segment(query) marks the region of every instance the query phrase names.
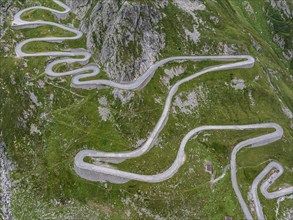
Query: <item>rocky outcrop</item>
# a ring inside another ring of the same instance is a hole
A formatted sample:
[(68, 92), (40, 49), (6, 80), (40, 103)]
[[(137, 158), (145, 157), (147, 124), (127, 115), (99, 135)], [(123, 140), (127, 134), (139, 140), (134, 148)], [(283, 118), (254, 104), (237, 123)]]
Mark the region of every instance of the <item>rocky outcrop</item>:
[(288, 33), (292, 32), (293, 27), (292, 22), (293, 24), (293, 11), (292, 9), (293, 5), (292, 1), (286, 0), (267, 0), (268, 4), (268, 9), (267, 7), (266, 12), (268, 16), (268, 23), (272, 29), (273, 41), (282, 49), (284, 58), (289, 61), (292, 61), (293, 57), (293, 41), (292, 36)]
[(1, 184), (1, 188), (0, 199), (2, 207), (1, 209), (3, 214), (3, 218), (6, 220), (10, 220), (12, 219), (12, 215), (10, 207), (11, 193), (11, 181), (10, 177), (9, 172), (12, 168), (12, 166), (11, 162), (7, 157), (6, 153), (5, 152), (6, 145), (2, 142), (0, 142), (0, 172)]
[(96, 62), (103, 66), (109, 77), (118, 81), (128, 81), (133, 79), (140, 75), (154, 63), (160, 51), (164, 48), (165, 36), (161, 34), (159, 22), (163, 16), (159, 10), (160, 7), (164, 7), (168, 1), (162, 1), (149, 5), (141, 3), (125, 1), (105, 0), (96, 1), (94, 0), (83, 0), (71, 1), (67, 0), (66, 2), (81, 21), (80, 28), (86, 34), (87, 42), (87, 47), (94, 55)]
[(105, 0), (98, 1), (90, 10), (84, 7), (94, 4), (94, 0), (86, 5), (84, 0), (81, 0), (71, 3), (74, 11), (78, 14), (79, 17), (83, 17), (80, 28), (87, 36), (87, 48), (93, 52), (96, 62), (103, 66), (110, 78), (120, 82), (132, 80), (147, 70), (155, 61), (160, 52), (165, 46), (165, 35), (161, 33), (161, 27), (159, 23), (163, 16), (159, 9), (164, 6), (164, 1), (157, 5), (156, 3), (149, 5), (142, 3), (125, 1)]
[(80, 20), (84, 18), (87, 13), (90, 9), (92, 5), (92, 0), (73, 0), (75, 1), (70, 0), (66, 0), (66, 5), (68, 5), (77, 16)]
[(269, 0), (269, 3), (270, 1), (272, 7), (275, 9), (279, 10), (283, 16), (288, 18), (292, 18), (293, 14), (293, 10), (291, 9), (290, 9), (289, 5), (286, 0)]
[(11, 0), (4, 0), (0, 2), (0, 40), (5, 33), (5, 21), (7, 17), (7, 13), (8, 15), (10, 10), (9, 10), (12, 6), (13, 1)]

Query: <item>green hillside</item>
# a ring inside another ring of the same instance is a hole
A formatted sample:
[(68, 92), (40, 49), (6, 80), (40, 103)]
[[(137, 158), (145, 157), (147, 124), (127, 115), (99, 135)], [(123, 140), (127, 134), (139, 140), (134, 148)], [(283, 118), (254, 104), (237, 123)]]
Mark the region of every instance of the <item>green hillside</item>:
[[(6, 151), (15, 167), (11, 173), (12, 187), (11, 207), (14, 219), (200, 219), (222, 219), (226, 216), (231, 216), (235, 219), (244, 219), (243, 214), (231, 184), (230, 172), (213, 187), (209, 183), (211, 176), (205, 172), (205, 161), (212, 161), (216, 176), (220, 176), (224, 167), (229, 164), (232, 149), (238, 143), (249, 138), (264, 134), (267, 130), (253, 131), (220, 131), (203, 133), (188, 143), (186, 152), (187, 160), (174, 177), (162, 183), (151, 184), (132, 181), (126, 184), (95, 183), (84, 180), (77, 176), (73, 169), (74, 156), (82, 149), (93, 149), (111, 152), (133, 150), (139, 140), (146, 139), (159, 119), (169, 90), (164, 82), (165, 72), (179, 67), (185, 69), (184, 74), (171, 79), (169, 83), (172, 85), (178, 80), (210, 66), (222, 63), (215, 61), (171, 63), (159, 69), (151, 81), (143, 90), (121, 92), (122, 96), (131, 98), (124, 103), (114, 95), (113, 89), (95, 90), (79, 90), (70, 87), (71, 77), (49, 78), (44, 74), (45, 66), (55, 58), (17, 58), (14, 52), (14, 45), (24, 39), (49, 36), (68, 36), (72, 34), (46, 25), (35, 29), (11, 30), (12, 17), (8, 15), (4, 27), (7, 31), (0, 41), (0, 138), (7, 144)], [(182, 139), (190, 130), (202, 125), (220, 125), (249, 124), (273, 122), (280, 124), (285, 132), (284, 138), (272, 144), (254, 149), (245, 149), (238, 154), (238, 170), (237, 175), (243, 197), (247, 200), (247, 194), (254, 179), (271, 160), (277, 161), (285, 167), (285, 172), (273, 187), (272, 191), (282, 186), (293, 185), (293, 121), (286, 109), (293, 110), (293, 67), (292, 58), (288, 60), (284, 55), (293, 50), (293, 15), (289, 18), (281, 11), (264, 0), (222, 0), (218, 1), (208, 0), (202, 1), (207, 9), (195, 12), (200, 21), (199, 28), (200, 37), (197, 43), (184, 38), (186, 28), (192, 32), (195, 24), (192, 16), (169, 1), (169, 5), (159, 10), (165, 15), (160, 21), (160, 33), (165, 35), (165, 48), (161, 50), (157, 60), (176, 55), (222, 55), (226, 50), (233, 54), (248, 54), (256, 58), (255, 68), (249, 69), (241, 69), (209, 73), (180, 87), (176, 97), (188, 102), (188, 94), (192, 92), (196, 94), (196, 107), (187, 106), (185, 114), (176, 104), (175, 99), (168, 122), (159, 137), (157, 145), (147, 154), (118, 165), (118, 169), (141, 174), (153, 174), (162, 172), (173, 163)], [(86, 48), (86, 36), (79, 40), (56, 43), (31, 43), (24, 47), (25, 52), (56, 51), (74, 48)], [(24, 18), (30, 20), (48, 20), (66, 24), (71, 23), (77, 28), (81, 22), (73, 13), (65, 20), (59, 20), (50, 14), (41, 10), (27, 12)], [(259, 194), (267, 219), (275, 219), (275, 210), (277, 206), (277, 199), (267, 200)], [(59, 8), (50, 1), (40, 0), (26, 1), (15, 1), (11, 7), (25, 8), (37, 4)], [(131, 56), (140, 56), (140, 50), (133, 49), (140, 43), (134, 41), (133, 45), (123, 46), (124, 55), (121, 59), (126, 63)], [(280, 203), (278, 218), (282, 219), (292, 208), (293, 199), (287, 199)], [(153, 1), (131, 0), (128, 4), (140, 4), (153, 7)], [(72, 68), (79, 68), (79, 64), (61, 65), (55, 68), (62, 71)], [(242, 79), (246, 87), (242, 89), (234, 88), (232, 83)], [(276, 34), (283, 37), (284, 41), (282, 48), (273, 40)], [(109, 110), (108, 118), (104, 119), (99, 112), (103, 108)], [(103, 71), (99, 74), (98, 79), (109, 79), (102, 65)], [(287, 1), (292, 13), (292, 2)], [(101, 45), (97, 45), (96, 55)]]

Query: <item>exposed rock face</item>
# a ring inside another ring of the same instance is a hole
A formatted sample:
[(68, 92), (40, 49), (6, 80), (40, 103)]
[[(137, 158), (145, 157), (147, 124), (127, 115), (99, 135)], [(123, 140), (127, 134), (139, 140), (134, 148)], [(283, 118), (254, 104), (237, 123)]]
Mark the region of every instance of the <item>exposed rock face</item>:
[(195, 15), (194, 11), (201, 10), (205, 10), (206, 8), (206, 7), (201, 1), (197, 0), (173, 0), (173, 1), (175, 4), (176, 5), (184, 11), (192, 15)]
[(269, 0), (271, 4), (272, 7), (275, 8), (279, 9), (282, 14), (289, 18), (293, 16), (293, 12), (292, 8), (290, 11), (290, 8), (287, 2), (285, 1), (287, 0)]
[(243, 1), (243, 3), (242, 4), (246, 11), (250, 16), (254, 14), (254, 11), (252, 7), (248, 1)]
[(1, 208), (3, 215), (4, 219), (12, 219), (12, 215), (10, 207), (11, 193), (11, 181), (9, 172), (11, 171), (13, 167), (11, 161), (8, 159), (5, 151), (6, 145), (1, 140), (0, 145), (0, 175), (1, 183), (0, 198)]
[(242, 90), (246, 88), (245, 81), (242, 79), (233, 79), (231, 82), (231, 86), (236, 90)]
[(82, 19), (86, 14), (91, 7), (92, 3), (92, 0), (73, 0), (75, 1), (70, 0), (66, 0), (66, 3), (72, 10), (77, 16), (80, 19)]
[[(161, 33), (161, 28), (159, 23), (163, 16), (159, 10), (164, 1), (159, 4), (148, 5), (141, 3), (135, 3), (126, 1), (104, 0), (98, 1), (95, 5), (94, 1), (90, 1), (86, 4), (87, 0), (80, 0), (76, 1), (68, 1), (74, 12), (77, 13), (78, 17), (83, 18), (80, 27), (81, 30), (87, 34), (87, 48), (93, 52), (95, 59), (100, 65), (104, 67), (110, 78), (119, 81), (128, 81), (133, 79), (145, 72), (151, 64), (155, 62), (158, 55), (165, 46), (165, 35)], [(91, 11), (89, 11), (89, 6), (96, 5), (91, 7)]]
[(293, 56), (293, 40), (292, 36), (287, 34), (291, 32), (292, 32), (293, 26), (292, 24), (293, 20), (293, 8), (292, 10), (293, 5), (292, 1), (284, 0), (267, 0), (268, 4), (269, 4), (270, 8), (267, 9), (267, 14), (272, 15), (274, 16), (268, 16), (268, 22), (270, 25), (272, 29), (273, 37), (273, 41), (282, 49), (285, 59), (292, 62)]
[(1, 0), (0, 5), (0, 40), (5, 33), (5, 20), (7, 15), (10, 11), (9, 9), (11, 8), (13, 1), (11, 0), (3, 0), (3, 1)]
[(198, 0), (193, 1), (189, 0), (173, 0), (173, 3), (179, 8), (183, 11), (192, 16), (193, 20), (195, 23), (194, 27), (193, 25), (193, 30), (191, 31), (184, 27), (184, 31), (187, 38), (186, 39), (186, 40), (190, 40), (194, 42), (195, 44), (199, 42), (200, 38), (200, 32), (198, 31), (200, 22), (202, 21), (197, 17), (196, 11), (202, 11), (206, 9), (206, 7), (203, 3)]

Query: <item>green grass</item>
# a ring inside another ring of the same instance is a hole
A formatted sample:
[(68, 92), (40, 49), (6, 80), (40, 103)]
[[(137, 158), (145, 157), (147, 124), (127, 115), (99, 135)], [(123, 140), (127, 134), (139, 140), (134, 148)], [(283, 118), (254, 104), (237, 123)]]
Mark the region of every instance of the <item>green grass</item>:
[[(65, 24), (72, 23), (76, 29), (79, 25), (79, 21), (76, 18), (74, 14), (70, 12), (68, 16), (64, 19), (58, 19), (50, 12), (46, 10), (42, 9), (32, 9), (23, 14), (22, 15), (21, 17), (23, 20), (30, 21), (44, 20), (45, 21), (56, 22)], [(61, 11), (65, 10), (59, 6), (52, 1), (41, 0), (35, 1), (37, 0), (31, 1), (33, 2), (19, 4), (19, 2), (15, 3), (18, 6), (25, 8), (36, 6), (41, 6), (39, 5), (46, 7)]]
[[(43, 214), (57, 213), (63, 217), (75, 207), (82, 208), (73, 218), (80, 219), (87, 212), (91, 213), (85, 218), (92, 219), (99, 213), (101, 219), (126, 219), (126, 211), (131, 210), (131, 219), (150, 218), (146, 214), (138, 215), (138, 210), (145, 208), (151, 212), (167, 218), (196, 219), (223, 219), (226, 214), (236, 219), (244, 218), (231, 184), (229, 170), (225, 177), (211, 189), (209, 184), (210, 176), (204, 172), (204, 160), (211, 160), (218, 177), (229, 162), (232, 149), (239, 142), (268, 132), (267, 130), (249, 131), (225, 131), (204, 132), (186, 145), (186, 162), (172, 178), (162, 183), (150, 184), (133, 181), (122, 185), (95, 183), (83, 180), (76, 175), (73, 169), (74, 156), (82, 149), (96, 149), (106, 151), (120, 151), (133, 150), (137, 140), (147, 137), (154, 127), (162, 111), (168, 90), (160, 79), (164, 74), (164, 70), (180, 65), (186, 68), (186, 73), (171, 80), (171, 84), (208, 66), (220, 64), (220, 62), (194, 62), (170, 63), (158, 69), (152, 80), (143, 90), (135, 91), (132, 99), (124, 105), (113, 97), (112, 89), (86, 91), (70, 88), (71, 77), (51, 80), (44, 75), (44, 68), (47, 63), (47, 58), (35, 58), (17, 59), (11, 51), (9, 57), (0, 59), (0, 109), (0, 133), (7, 144), (9, 154), (18, 167), (11, 175), (16, 182), (12, 199), (12, 207), (16, 219), (40, 219)], [(144, 174), (155, 174), (168, 168), (174, 160), (181, 140), (190, 130), (201, 125), (238, 124), (247, 124), (271, 122), (279, 123), (285, 129), (285, 135), (282, 140), (263, 147), (242, 150), (237, 157), (238, 181), (241, 185), (241, 191), (245, 199), (252, 181), (269, 162), (262, 163), (271, 159), (278, 161), (286, 167), (292, 168), (292, 148), (293, 134), (290, 125), (292, 121), (285, 116), (281, 109), (279, 98), (291, 109), (293, 109), (293, 92), (286, 61), (281, 56), (281, 50), (272, 42), (269, 28), (266, 24), (262, 13), (249, 18), (243, 9), (241, 1), (235, 0), (217, 2), (206, 1), (208, 11), (198, 12), (208, 25), (216, 29), (216, 34), (203, 27), (201, 41), (196, 45), (184, 40), (183, 27), (192, 28), (193, 24), (188, 16), (171, 4), (162, 11), (167, 15), (162, 21), (163, 30), (166, 34), (166, 49), (161, 53), (160, 58), (176, 55), (202, 54), (203, 45), (209, 45), (214, 47), (206, 54), (213, 55), (218, 53), (217, 46), (219, 42), (238, 45), (237, 53), (251, 54), (259, 60), (253, 69), (240, 69), (206, 74), (181, 86), (176, 95), (195, 91), (199, 95), (202, 88), (205, 97), (198, 96), (199, 104), (191, 115), (170, 113), (168, 122), (160, 135), (160, 142), (149, 152), (141, 157), (129, 160), (117, 166), (122, 170)], [(25, 51), (30, 52), (55, 50), (60, 51), (71, 48), (85, 48), (85, 38), (75, 41), (67, 41), (60, 44), (41, 42), (26, 45)], [(68, 36), (63, 31), (47, 26), (33, 30), (29, 29), (6, 33), (5, 39), (14, 39), (16, 34), (24, 34), (23, 38), (16, 40), (48, 36), (52, 33), (56, 36)], [(107, 98), (112, 116), (110, 121), (102, 121), (98, 111), (100, 105), (98, 101), (102, 96)], [(266, 216), (275, 216), (274, 212), (276, 200), (266, 200), (260, 196)], [(285, 168), (285, 173), (272, 187), (276, 189), (286, 183), (292, 185), (293, 174)], [(55, 18), (40, 11), (33, 11), (25, 15), (27, 19), (36, 20), (45, 15), (44, 19), (55, 21)], [(243, 78), (247, 87), (243, 90), (236, 90), (229, 85), (232, 79)], [(60, 72), (80, 67), (78, 64), (70, 65), (61, 64), (54, 68)], [(43, 106), (33, 108), (29, 93), (35, 94)], [(262, 46), (262, 52), (256, 51), (252, 46), (251, 36)], [(256, 11), (262, 12), (262, 5), (261, 1), (250, 1)], [(30, 134), (30, 127), (32, 123), (38, 126), (42, 134)], [(220, 19), (220, 24), (213, 24), (208, 18), (216, 14)], [(292, 206), (292, 200), (286, 200), (281, 204), (282, 208)], [(107, 74), (103, 71), (96, 77), (102, 79), (107, 78)], [(251, 90), (255, 105), (251, 105), (248, 94)], [(121, 201), (129, 198), (134, 204), (126, 204)], [(176, 19), (175, 14), (184, 19), (182, 24)], [(39, 1), (51, 7), (51, 1)], [(276, 75), (266, 73), (270, 69), (276, 71)], [(38, 86), (39, 80), (44, 81), (45, 87)], [(155, 98), (161, 98), (161, 104), (155, 102)], [(75, 19), (71, 16), (65, 23)], [(69, 201), (73, 201), (75, 205), (70, 206)], [(135, 43), (129, 47), (132, 51)], [(58, 201), (59, 205), (54, 204), (54, 200)], [(254, 79), (259, 75), (259, 81)], [(273, 88), (269, 85), (271, 80)]]
[(41, 26), (34, 29), (36, 31), (32, 31), (32, 29), (23, 29), (20, 31), (23, 35), (24, 37), (24, 39), (35, 38), (39, 38), (52, 37), (52, 33), (54, 33), (54, 37), (71, 37), (75, 36), (75, 34), (60, 28), (52, 26)]

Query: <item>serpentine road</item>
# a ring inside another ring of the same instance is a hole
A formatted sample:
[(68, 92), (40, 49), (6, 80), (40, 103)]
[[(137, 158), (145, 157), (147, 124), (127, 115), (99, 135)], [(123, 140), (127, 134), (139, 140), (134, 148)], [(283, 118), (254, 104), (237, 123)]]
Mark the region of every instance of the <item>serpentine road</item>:
[(274, 169), (278, 170), (277, 171), (270, 175), (270, 176), (267, 180), (263, 182), (260, 188), (261, 193), (268, 199), (273, 199), (281, 197), (289, 194), (293, 194), (293, 186), (286, 188), (273, 192), (268, 192), (268, 188), (272, 185), (274, 181), (280, 177), (283, 174), (284, 170), (281, 164), (280, 164), (276, 162), (270, 162), (264, 169), (254, 180), (251, 188), (251, 192), (255, 206), (256, 212), (259, 220), (260, 219), (265, 219), (265, 217), (263, 213), (262, 207), (259, 200), (257, 191), (259, 183)]
[[(180, 145), (176, 159), (169, 169), (159, 174), (153, 175), (143, 175), (122, 171), (117, 169), (108, 163), (115, 164), (120, 163), (128, 159), (138, 157), (142, 155), (151, 149), (157, 137), (167, 122), (172, 100), (180, 85), (207, 73), (240, 68), (252, 68), (255, 61), (253, 57), (245, 55), (231, 56), (180, 56), (164, 59), (154, 64), (141, 76), (134, 81), (127, 83), (119, 83), (108, 80), (83, 80), (89, 77), (96, 76), (100, 71), (99, 67), (95, 64), (87, 64), (91, 58), (91, 54), (83, 49), (79, 49), (61, 52), (57, 51), (53, 52), (27, 53), (22, 50), (23, 46), (28, 43), (41, 41), (50, 42), (58, 42), (66, 40), (73, 40), (78, 39), (82, 36), (82, 32), (67, 26), (53, 22), (41, 21), (26, 21), (21, 18), (22, 14), (30, 10), (39, 9), (50, 11), (60, 18), (66, 18), (71, 9), (58, 0), (52, 0), (65, 10), (60, 11), (45, 7), (39, 6), (29, 8), (22, 10), (15, 15), (12, 25), (14, 29), (31, 28), (46, 25), (54, 26), (76, 34), (71, 37), (55, 37), (35, 38), (24, 40), (16, 45), (15, 51), (18, 57), (38, 57), (43, 56), (66, 57), (52, 62), (46, 67), (45, 72), (49, 77), (72, 76), (71, 87), (86, 89), (99, 89), (107, 87), (129, 90), (142, 89), (150, 80), (158, 68), (169, 62), (176, 61), (203, 61), (207, 60), (222, 61), (230, 61), (230, 63), (209, 67), (200, 71), (177, 82), (170, 90), (161, 116), (154, 129), (149, 136), (146, 142), (139, 148), (130, 152), (118, 152), (114, 153), (89, 150), (85, 150), (81, 151), (76, 155), (74, 163), (74, 169), (79, 176), (90, 181), (98, 181), (102, 182), (107, 181), (114, 183), (123, 183), (132, 180), (155, 183), (169, 179), (175, 174), (185, 161), (185, 157), (184, 150), (188, 141), (194, 136), (201, 132), (209, 130), (235, 130), (266, 129), (271, 128), (275, 130), (274, 132), (244, 141), (235, 146), (232, 153), (231, 160), (231, 174), (232, 184), (239, 201), (247, 219), (252, 219), (252, 216), (244, 200), (238, 187), (236, 173), (236, 153), (245, 147), (256, 147), (265, 145), (281, 139), (283, 135), (283, 130), (278, 124), (270, 123), (246, 125), (204, 126), (196, 128), (189, 132), (183, 139)], [(78, 69), (61, 73), (52, 71), (54, 66), (61, 63), (73, 63), (78, 62), (87, 66)], [(90, 157), (95, 160), (95, 164), (88, 163), (84, 161), (84, 157)]]

